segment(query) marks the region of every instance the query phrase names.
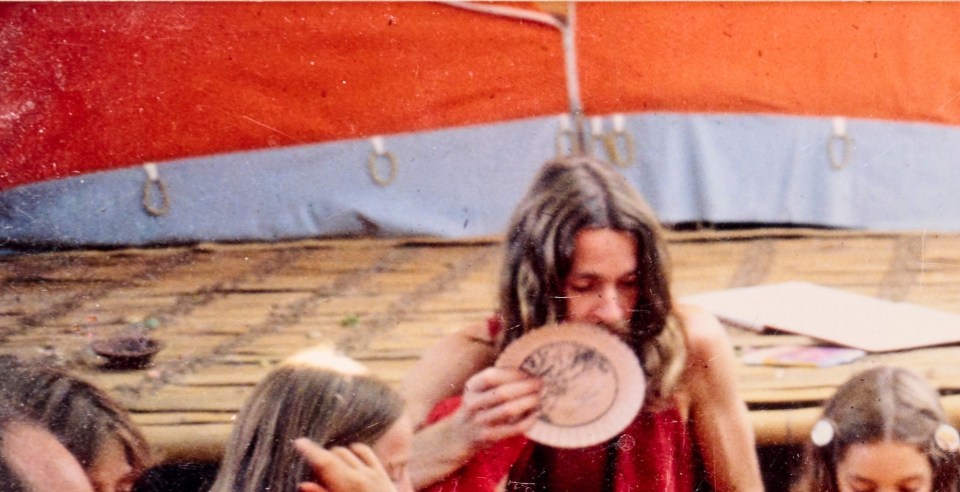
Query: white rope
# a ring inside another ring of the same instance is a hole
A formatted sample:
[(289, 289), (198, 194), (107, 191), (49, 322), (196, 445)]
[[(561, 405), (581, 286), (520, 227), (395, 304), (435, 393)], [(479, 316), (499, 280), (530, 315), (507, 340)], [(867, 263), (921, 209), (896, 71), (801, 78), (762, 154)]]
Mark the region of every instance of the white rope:
[(569, 2), (566, 23), (561, 29), (563, 39), (568, 97), (571, 114), (576, 116), (582, 114), (582, 103), (580, 95), (579, 77), (577, 65), (577, 59), (575, 37), (575, 31), (576, 7), (575, 2)]
[(466, 10), (487, 14), (507, 17), (535, 22), (547, 25), (559, 29), (563, 30), (563, 23), (554, 16), (547, 14), (514, 7), (494, 5), (460, 1), (443, 1), (439, 3)]
[[(398, 162), (396, 157), (392, 152), (386, 151), (383, 138), (380, 136), (372, 136), (369, 140), (373, 149), (368, 158), (368, 171), (373, 182), (382, 187), (386, 187), (394, 182), (398, 173)], [(389, 173), (386, 177), (382, 176), (377, 165), (377, 161), (381, 158), (385, 159), (389, 167)]]
[(377, 156), (383, 155), (385, 152), (384, 139), (380, 136), (372, 136), (369, 140)]
[[(832, 119), (832, 134), (827, 143), (827, 152), (831, 167), (835, 170), (842, 170), (849, 164), (851, 156), (852, 141), (847, 132), (846, 118), (838, 116)], [(839, 144), (841, 148), (838, 156), (834, 146)]]
[(612, 124), (614, 132), (624, 132), (626, 127), (626, 119), (623, 114), (617, 113), (612, 116)]
[(847, 134), (846, 125), (846, 118), (838, 116), (833, 118), (832, 123), (833, 131), (833, 135), (838, 137), (842, 137)]
[(595, 116), (590, 119), (591, 134), (595, 137), (602, 135), (603, 131), (603, 118), (599, 116)]
[[(145, 211), (152, 216), (157, 217), (165, 215), (169, 209), (169, 197), (165, 182), (160, 178), (158, 169), (156, 163), (146, 163), (142, 165), (148, 179), (144, 183), (141, 203)], [(154, 187), (156, 188), (159, 195), (159, 204), (155, 204)]]
[(520, 8), (475, 2), (453, 1), (442, 1), (438, 3), (453, 7), (480, 13), (536, 22), (556, 28), (561, 32), (563, 46), (565, 66), (565, 77), (567, 85), (567, 94), (570, 114), (577, 119), (582, 113), (582, 106), (577, 65), (575, 34), (576, 2), (572, 1), (567, 2), (567, 6), (565, 20), (549, 14)]
[(155, 163), (146, 163), (142, 166), (147, 176), (149, 181), (155, 182), (159, 180), (159, 174), (157, 166)]

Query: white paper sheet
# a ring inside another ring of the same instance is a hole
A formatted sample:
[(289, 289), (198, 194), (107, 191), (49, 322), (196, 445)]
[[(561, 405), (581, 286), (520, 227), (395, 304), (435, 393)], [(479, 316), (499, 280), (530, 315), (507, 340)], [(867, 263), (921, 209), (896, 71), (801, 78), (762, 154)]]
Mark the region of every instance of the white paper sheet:
[(870, 352), (884, 352), (955, 343), (960, 342), (960, 315), (908, 303), (892, 302), (805, 282), (787, 282), (703, 293), (680, 298), (679, 302), (697, 305), (713, 313), (727, 323), (759, 331), (768, 328), (809, 336), (821, 340)]

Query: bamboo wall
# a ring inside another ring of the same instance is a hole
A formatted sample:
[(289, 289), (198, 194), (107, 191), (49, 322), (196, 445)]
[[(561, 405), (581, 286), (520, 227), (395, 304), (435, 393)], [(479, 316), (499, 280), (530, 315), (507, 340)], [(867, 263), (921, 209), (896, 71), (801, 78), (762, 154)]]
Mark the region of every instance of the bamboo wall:
[[(216, 460), (230, 431), (232, 418), (255, 383), (279, 360), (301, 349), (318, 344), (332, 345), (363, 362), (388, 382), (396, 385), (424, 347), (466, 324), (483, 320), (494, 310), (494, 293), (501, 255), (498, 237), (467, 242), (416, 240), (311, 240), (265, 244), (201, 244), (170, 248), (58, 252), (0, 257), (0, 353), (47, 359), (78, 371), (103, 387), (126, 406), (164, 460)], [(675, 295), (791, 280), (803, 280), (889, 300), (904, 301), (960, 313), (960, 236), (928, 233), (896, 234), (784, 229), (767, 229), (735, 232), (669, 232)], [(739, 367), (739, 386), (748, 404), (760, 444), (796, 444), (804, 439), (822, 401), (853, 373), (879, 363), (905, 365), (917, 369), (946, 394), (944, 401), (957, 425), (960, 420), (960, 357), (960, 346), (873, 355), (847, 365), (826, 369)], [(92, 339), (133, 328), (145, 330), (166, 344), (150, 367), (133, 371), (106, 370), (87, 345)], [(752, 333), (730, 327), (736, 348), (812, 342), (806, 337)]]

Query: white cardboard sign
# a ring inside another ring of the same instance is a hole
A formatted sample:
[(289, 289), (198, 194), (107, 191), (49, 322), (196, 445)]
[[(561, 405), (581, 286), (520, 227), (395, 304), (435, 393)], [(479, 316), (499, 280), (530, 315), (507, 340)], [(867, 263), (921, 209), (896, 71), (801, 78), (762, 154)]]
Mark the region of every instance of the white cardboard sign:
[(960, 342), (960, 315), (907, 303), (888, 301), (805, 282), (787, 282), (703, 293), (679, 298), (680, 302), (699, 306), (713, 313), (722, 320), (731, 324), (758, 331), (769, 328), (807, 336), (836, 344), (860, 349), (870, 352), (884, 352), (956, 343)]

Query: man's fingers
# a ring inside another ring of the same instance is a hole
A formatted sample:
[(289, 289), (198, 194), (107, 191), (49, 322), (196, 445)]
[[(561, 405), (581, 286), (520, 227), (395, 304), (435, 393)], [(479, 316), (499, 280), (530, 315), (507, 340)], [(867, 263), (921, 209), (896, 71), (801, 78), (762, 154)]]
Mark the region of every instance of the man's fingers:
[(480, 424), (486, 425), (511, 424), (524, 419), (537, 410), (540, 402), (539, 394), (534, 394), (510, 400), (491, 408), (489, 408), (476, 414), (475, 421)]
[(531, 428), (537, 421), (539, 417), (539, 412), (534, 412), (518, 422), (494, 426), (487, 428), (482, 432), (481, 437), (485, 442), (493, 442), (512, 437), (522, 434)]
[(474, 412), (498, 406), (509, 401), (531, 396), (538, 399), (542, 384), (539, 379), (528, 378), (521, 380), (502, 384), (495, 387), (489, 388), (485, 391), (480, 393), (468, 393), (464, 398), (464, 403), (468, 408), (469, 411)]
[(476, 374), (468, 379), (465, 384), (465, 389), (474, 392), (482, 392), (494, 387), (509, 383), (532, 378), (522, 371), (515, 369), (490, 367)]

